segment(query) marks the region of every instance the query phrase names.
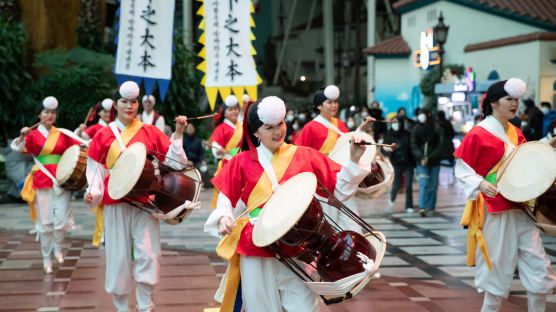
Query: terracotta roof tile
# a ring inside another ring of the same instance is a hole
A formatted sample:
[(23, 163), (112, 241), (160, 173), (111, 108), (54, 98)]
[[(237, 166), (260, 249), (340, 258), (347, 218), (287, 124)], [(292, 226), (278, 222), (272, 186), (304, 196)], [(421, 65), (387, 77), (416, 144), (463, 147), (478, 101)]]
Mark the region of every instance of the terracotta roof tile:
[(533, 33), (527, 34), (509, 37), (479, 43), (466, 45), (463, 52), (469, 52), (488, 49), (510, 45), (523, 43), (533, 41), (556, 41), (556, 32), (535, 32)]
[(411, 52), (411, 50), (406, 42), (401, 35), (383, 41), (379, 43), (374, 46), (363, 49), (363, 53), (374, 55), (409, 55)]
[[(490, 8), (500, 10), (507, 13), (516, 14), (522, 17), (530, 18), (538, 21), (556, 26), (556, 0), (489, 0), (454, 0), (451, 2), (454, 2), (469, 6)], [(413, 4), (418, 5), (420, 1), (424, 3), (431, 1), (417, 0), (401, 0), (393, 3), (393, 8), (397, 10), (407, 5)]]

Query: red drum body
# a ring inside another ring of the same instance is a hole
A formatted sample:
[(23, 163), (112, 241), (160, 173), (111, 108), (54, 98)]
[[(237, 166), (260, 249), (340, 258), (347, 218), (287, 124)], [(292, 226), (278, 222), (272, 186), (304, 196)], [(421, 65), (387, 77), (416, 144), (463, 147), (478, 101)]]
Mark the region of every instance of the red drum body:
[[(133, 143), (122, 154), (114, 166), (108, 185), (109, 195), (114, 199), (123, 199), (133, 205), (150, 213), (163, 214), (168, 214), (188, 201), (196, 202), (200, 193), (201, 183), (200, 173), (195, 168), (178, 171), (172, 171), (156, 159), (152, 161), (148, 159), (145, 147), (142, 143)], [(191, 213), (192, 209), (183, 209), (175, 218), (163, 220), (170, 224), (179, 224)]]
[[(291, 178), (278, 187), (276, 191), (267, 202), (259, 215), (252, 234), (253, 243), (257, 246), (268, 248), (276, 252), (278, 259), (307, 283), (309, 287), (329, 303), (329, 299), (342, 301), (346, 299), (346, 293), (354, 294), (365, 285), (376, 272), (384, 256), (386, 247), (386, 240), (383, 234), (377, 231), (372, 231), (364, 235), (356, 232), (342, 229), (328, 219), (315, 195), (317, 184), (315, 175), (305, 171)], [(300, 268), (300, 264), (307, 266), (318, 275), (316, 282), (314, 277), (304, 274)], [(341, 289), (338, 285), (345, 285), (345, 281), (353, 278), (351, 284)], [(320, 284), (325, 287), (312, 289), (312, 284)], [(369, 263), (376, 265), (371, 269), (362, 264)], [(335, 286), (342, 290), (330, 293)], [(326, 288), (325, 293), (319, 293), (320, 289)], [(363, 224), (364, 220), (358, 219)]]
[(535, 204), (534, 215), (539, 226), (543, 229), (545, 233), (552, 236), (556, 236), (556, 181), (547, 191), (537, 198)]

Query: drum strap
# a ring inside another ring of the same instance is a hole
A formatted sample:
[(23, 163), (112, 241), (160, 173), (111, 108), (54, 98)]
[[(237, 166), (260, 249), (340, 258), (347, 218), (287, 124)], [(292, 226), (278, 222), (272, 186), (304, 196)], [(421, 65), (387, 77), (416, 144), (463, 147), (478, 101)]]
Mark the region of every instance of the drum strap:
[[(343, 135), (343, 133), (342, 131), (338, 129), (338, 127), (320, 115), (319, 115), (313, 119), (326, 127), (327, 128), (334, 131), (335, 132), (339, 135)], [(335, 120), (335, 118), (332, 119)]]
[(142, 127), (143, 123), (136, 118), (122, 131), (121, 135), (116, 125), (116, 122), (110, 122), (109, 126), (113, 133), (116, 139), (110, 146), (109, 150), (107, 154), (106, 164), (107, 168), (112, 168), (116, 161), (119, 157), (122, 152), (126, 149), (126, 146)]
[(243, 129), (242, 125), (240, 122), (236, 122), (234, 133), (228, 142), (225, 147), (225, 150), (228, 152), (239, 145), (240, 142), (242, 137)]

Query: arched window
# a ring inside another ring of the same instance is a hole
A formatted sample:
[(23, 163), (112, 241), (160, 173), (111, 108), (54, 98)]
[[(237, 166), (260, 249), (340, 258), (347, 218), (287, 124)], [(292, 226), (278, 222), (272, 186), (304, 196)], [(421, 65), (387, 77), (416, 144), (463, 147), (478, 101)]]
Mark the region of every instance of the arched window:
[(494, 70), (490, 72), (487, 79), (490, 80), (498, 80), (500, 79), (499, 76), (498, 72), (495, 70)]

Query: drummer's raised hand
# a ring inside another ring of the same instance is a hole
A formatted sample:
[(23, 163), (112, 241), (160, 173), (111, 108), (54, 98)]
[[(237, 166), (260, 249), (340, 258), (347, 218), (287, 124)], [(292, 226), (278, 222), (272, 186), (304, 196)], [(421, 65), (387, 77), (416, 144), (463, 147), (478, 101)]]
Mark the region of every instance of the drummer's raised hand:
[(487, 181), (482, 181), (479, 186), (480, 191), (487, 196), (493, 198), (496, 196), (498, 192), (496, 186)]
[(223, 236), (227, 235), (231, 233), (234, 227), (234, 223), (232, 219), (230, 217), (224, 216), (220, 218), (218, 228), (218, 233)]
[(357, 130), (359, 131), (366, 132), (369, 125), (375, 121), (377, 120), (373, 117), (369, 116), (365, 118)]
[(358, 164), (360, 159), (363, 154), (365, 150), (366, 146), (361, 144), (356, 144), (361, 142), (364, 140), (360, 137), (356, 136), (352, 136), (351, 140), (350, 149), (350, 160), (356, 164)]
[(180, 116), (182, 115), (175, 117), (176, 128), (175, 129), (174, 135), (174, 139), (181, 139), (184, 131), (187, 124), (187, 117), (185, 116)]

